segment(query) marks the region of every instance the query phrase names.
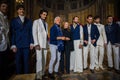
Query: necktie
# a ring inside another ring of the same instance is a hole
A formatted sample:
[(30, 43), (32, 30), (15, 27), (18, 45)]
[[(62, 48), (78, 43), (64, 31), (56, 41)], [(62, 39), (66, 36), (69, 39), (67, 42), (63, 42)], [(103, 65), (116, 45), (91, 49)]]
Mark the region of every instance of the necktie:
[(45, 29), (46, 31), (46, 25), (44, 20), (43, 23)]

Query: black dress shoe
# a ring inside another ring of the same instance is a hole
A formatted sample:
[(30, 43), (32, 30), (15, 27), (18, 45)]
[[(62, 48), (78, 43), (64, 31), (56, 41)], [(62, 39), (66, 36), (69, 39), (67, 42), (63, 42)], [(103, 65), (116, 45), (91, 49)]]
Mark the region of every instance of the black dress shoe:
[(94, 73), (94, 70), (90, 69), (91, 73)]
[(34, 79), (37, 80), (43, 80), (41, 79)]
[(87, 70), (88, 68), (89, 67), (85, 68), (82, 70)]
[(49, 72), (48, 76), (49, 78), (54, 79), (55, 79), (54, 74), (50, 74)]
[(58, 72), (54, 72), (55, 76), (62, 76), (62, 73)]
[(42, 77), (41, 79), (39, 78), (40, 79), (36, 78), (34, 79), (37, 80), (42, 80)]
[(108, 67), (108, 71), (112, 71), (113, 69), (113, 67)]
[(116, 70), (114, 71), (118, 74), (120, 74), (120, 70)]
[(46, 74), (42, 76), (42, 79), (45, 80), (43, 79), (48, 78), (47, 74)]
[(70, 72), (66, 72), (66, 74), (70, 74)]

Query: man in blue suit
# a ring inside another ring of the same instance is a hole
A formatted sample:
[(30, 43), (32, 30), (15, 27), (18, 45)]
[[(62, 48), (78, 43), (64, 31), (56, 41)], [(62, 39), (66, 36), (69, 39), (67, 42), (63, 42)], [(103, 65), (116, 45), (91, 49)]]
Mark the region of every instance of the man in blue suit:
[[(118, 29), (117, 34), (117, 43), (119, 43), (120, 44), (120, 39), (119, 34), (120, 36), (120, 20), (116, 22), (118, 24), (118, 28), (117, 31)], [(119, 47), (119, 67), (120, 65), (120, 46)]]
[(113, 18), (110, 14), (108, 17), (107, 15), (107, 25), (106, 23), (105, 28), (107, 39), (107, 51), (108, 65), (108, 70), (112, 70), (113, 68), (113, 63), (112, 50), (113, 48), (114, 58), (114, 67), (116, 72), (119, 73), (120, 73), (119, 68), (119, 47), (118, 47), (114, 44), (117, 43), (117, 37), (118, 29), (118, 25), (115, 23), (113, 23)]
[[(32, 42), (33, 44), (32, 29), (32, 21), (29, 19), (25, 17), (24, 10), (24, 6), (22, 5), (18, 5), (17, 8), (18, 17), (14, 18), (11, 22), (11, 38), (12, 36), (11, 40), (12, 38), (11, 43), (12, 44), (11, 48), (14, 53), (16, 53), (15, 59), (16, 61), (16, 73), (19, 74), (21, 73), (22, 66), (23, 66), (25, 75), (27, 73), (29, 73), (29, 56), (30, 50), (34, 49), (33, 48), (33, 46)], [(22, 62), (23, 60), (23, 64)]]
[(92, 23), (93, 22), (93, 18), (92, 15), (88, 15), (87, 18), (87, 23), (88, 24), (84, 25), (83, 29), (84, 35), (84, 46), (83, 50), (84, 54), (83, 52), (84, 60), (84, 70), (88, 69), (87, 65), (88, 53), (90, 49), (90, 70), (93, 74), (94, 73), (95, 61), (95, 51), (96, 43), (100, 35), (98, 30), (97, 26)]

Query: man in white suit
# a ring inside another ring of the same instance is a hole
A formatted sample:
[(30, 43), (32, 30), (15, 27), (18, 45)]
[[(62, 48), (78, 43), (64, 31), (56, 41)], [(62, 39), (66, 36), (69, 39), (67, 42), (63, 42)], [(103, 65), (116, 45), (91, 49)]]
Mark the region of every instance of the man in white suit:
[[(95, 66), (96, 70), (99, 70), (100, 67), (103, 71), (104, 69), (102, 63), (103, 63), (104, 53), (104, 48), (106, 47), (103, 47), (107, 45), (107, 40), (106, 36), (105, 29), (104, 25), (100, 24), (100, 17), (99, 16), (95, 16), (94, 18), (94, 22), (96, 23), (94, 23), (97, 27), (99, 31), (100, 35), (100, 37), (98, 39), (96, 48), (95, 57)], [(99, 52), (99, 56), (98, 58), (98, 54)]]
[(48, 26), (46, 22), (45, 21), (46, 18), (48, 13), (46, 10), (41, 10), (39, 14), (39, 16), (40, 18), (34, 21), (33, 26), (33, 34), (34, 44), (36, 51), (36, 61), (37, 59), (36, 66), (36, 74), (37, 72), (36, 78), (38, 79), (42, 79), (43, 74), (44, 76), (45, 68), (47, 53), (47, 48), (46, 50), (47, 46), (47, 40), (48, 30)]

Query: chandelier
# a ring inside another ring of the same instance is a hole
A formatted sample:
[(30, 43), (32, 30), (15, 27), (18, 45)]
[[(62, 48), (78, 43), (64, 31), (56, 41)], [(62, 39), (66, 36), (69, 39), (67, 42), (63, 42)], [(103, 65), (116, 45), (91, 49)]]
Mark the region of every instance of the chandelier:
[(16, 3), (21, 4), (25, 3), (24, 2), (24, 0), (16, 0)]

